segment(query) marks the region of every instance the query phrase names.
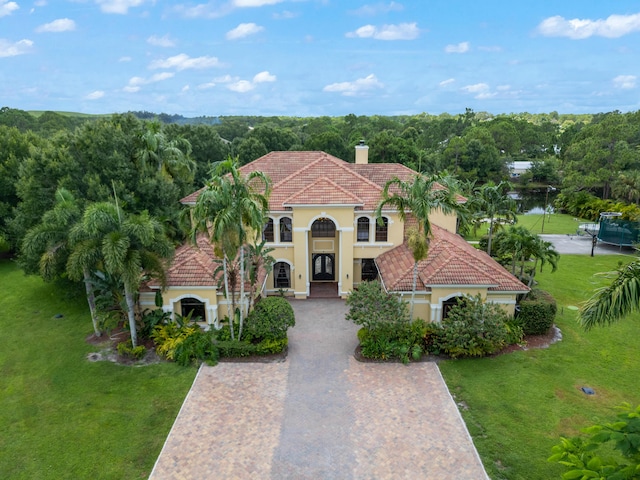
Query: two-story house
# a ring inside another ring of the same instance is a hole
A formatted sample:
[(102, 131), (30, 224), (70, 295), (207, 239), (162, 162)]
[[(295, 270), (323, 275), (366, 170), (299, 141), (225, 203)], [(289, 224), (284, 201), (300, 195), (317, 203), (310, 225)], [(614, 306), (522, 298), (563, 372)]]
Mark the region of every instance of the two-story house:
[[(410, 180), (418, 173), (400, 164), (368, 163), (368, 146), (356, 146), (356, 162), (352, 164), (320, 151), (294, 151), (272, 152), (240, 168), (242, 174), (261, 170), (271, 179), (272, 187), (269, 199), (269, 218), (262, 234), (275, 260), (272, 273), (260, 280), (262, 295), (283, 294), (300, 299), (312, 298), (317, 286), (344, 299), (362, 281), (379, 279), (387, 290), (409, 298), (411, 293), (414, 260), (405, 243), (405, 224), (394, 209), (383, 210), (383, 223), (376, 221), (375, 212), (386, 182), (391, 179)], [(435, 211), (430, 218), (433, 230), (428, 257), (420, 262), (415, 304), (415, 316), (438, 322), (458, 296), (480, 294), (487, 300), (503, 304), (512, 314), (518, 294), (526, 293), (529, 289), (485, 253), (476, 249), (456, 234), (457, 216)], [(216, 267), (213, 250), (205, 238), (200, 238), (197, 246), (186, 244), (179, 247), (168, 271), (166, 287), (162, 294), (164, 311), (184, 314), (190, 310), (210, 324), (227, 315), (227, 302), (214, 274)], [(195, 204), (199, 191), (181, 200), (186, 206)], [(153, 296), (151, 292), (142, 295), (141, 301), (151, 306)], [(161, 285), (150, 283), (151, 289), (159, 289)]]

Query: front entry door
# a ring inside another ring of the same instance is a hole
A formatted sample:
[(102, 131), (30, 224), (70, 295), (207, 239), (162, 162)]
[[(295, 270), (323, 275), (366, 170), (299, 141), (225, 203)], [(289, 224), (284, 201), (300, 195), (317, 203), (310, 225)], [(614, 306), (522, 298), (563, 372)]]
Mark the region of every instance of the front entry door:
[(315, 281), (335, 281), (334, 254), (314, 254), (312, 260), (313, 269), (312, 274), (312, 279)]

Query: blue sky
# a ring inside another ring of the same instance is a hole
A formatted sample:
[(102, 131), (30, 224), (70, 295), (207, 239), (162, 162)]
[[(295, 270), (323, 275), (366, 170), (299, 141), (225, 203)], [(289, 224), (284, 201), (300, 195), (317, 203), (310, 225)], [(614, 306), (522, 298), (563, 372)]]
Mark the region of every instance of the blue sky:
[(517, 1), (408, 0), (372, 2), (328, 0), (230, 0), (190, 2), (151, 0), (37, 0), (32, 2), (0, 0), (0, 105), (27, 110), (55, 110), (102, 113), (142, 110), (188, 115), (256, 115), (315, 116), (461, 113), (467, 108), (494, 113), (528, 112), (591, 113), (614, 110), (631, 111), (640, 109), (640, 3), (636, 1), (557, 0)]

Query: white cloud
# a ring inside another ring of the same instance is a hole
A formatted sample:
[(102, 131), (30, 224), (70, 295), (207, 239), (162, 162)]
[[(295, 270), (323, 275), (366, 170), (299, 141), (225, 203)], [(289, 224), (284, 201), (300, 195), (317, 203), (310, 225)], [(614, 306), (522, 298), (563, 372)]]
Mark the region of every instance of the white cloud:
[(129, 9), (133, 7), (137, 7), (145, 3), (146, 0), (95, 0), (95, 3), (99, 5), (101, 10), (106, 13), (127, 14)]
[(284, 0), (233, 0), (232, 3), (235, 7), (241, 8), (250, 7), (259, 7), (267, 5), (274, 5), (282, 2)]
[(160, 72), (162, 73), (155, 74), (148, 78), (140, 77), (137, 76), (130, 79), (128, 85), (123, 88), (123, 90), (130, 93), (134, 93), (140, 90), (141, 86), (166, 80), (175, 76), (175, 73), (171, 72)]
[(271, 82), (275, 82), (276, 81), (276, 77), (275, 75), (271, 75), (268, 71), (264, 71), (255, 75), (253, 79), (253, 83), (257, 84), (258, 83)]
[(180, 54), (169, 58), (152, 61), (148, 68), (152, 69), (157, 69), (161, 68), (163, 69), (174, 68), (179, 71), (189, 69), (203, 69), (222, 66), (221, 65), (218, 58), (206, 56), (192, 58), (185, 54)]
[(502, 47), (498, 46), (480, 46), (479, 45), (478, 50), (488, 52), (500, 52), (504, 49)]
[(26, 39), (21, 40), (13, 43), (9, 41), (4, 39), (0, 39), (0, 57), (8, 57), (20, 55), (25, 54), (30, 52), (34, 42), (30, 40)]
[(637, 76), (632, 75), (619, 75), (613, 79), (613, 83), (615, 88), (624, 89), (632, 89), (636, 87)]
[(461, 42), (456, 45), (452, 44), (448, 45), (444, 49), (446, 53), (464, 53), (469, 51), (470, 46), (469, 42)]
[(440, 82), (439, 85), (439, 86), (443, 87), (451, 84), (455, 82), (455, 80), (454, 78), (450, 78)]
[(190, 86), (188, 84), (184, 86), (181, 90), (183, 92), (188, 92), (190, 90)]
[(496, 90), (503, 92), (505, 92), (511, 90), (511, 85), (505, 84), (507, 85), (500, 85), (496, 87)]
[(365, 5), (351, 12), (356, 15), (368, 16), (372, 16), (380, 14), (385, 14), (394, 11), (400, 11), (404, 10), (404, 6), (393, 1), (387, 4), (381, 2), (376, 4)]
[(282, 20), (283, 19), (291, 19), (297, 17), (299, 14), (286, 10), (279, 13), (275, 13), (273, 16), (274, 19)]
[(36, 28), (36, 32), (41, 33), (45, 32), (56, 33), (71, 31), (75, 30), (76, 26), (75, 22), (73, 20), (66, 18), (58, 19), (46, 24), (44, 24)]
[(485, 92), (489, 90), (489, 85), (485, 83), (479, 83), (477, 84), (469, 85), (462, 87), (462, 90), (468, 93), (480, 93)]
[(175, 42), (170, 38), (168, 34), (164, 35), (165, 36), (160, 37), (153, 35), (147, 38), (147, 43), (155, 46), (164, 47), (171, 47), (175, 46)]
[(104, 97), (105, 93), (104, 91), (98, 90), (87, 94), (84, 98), (87, 100), (96, 100), (101, 98)]
[(124, 57), (120, 57), (118, 61), (121, 62), (131, 62), (133, 60), (132, 57), (128, 56), (122, 56)]
[(252, 80), (241, 79), (227, 74), (213, 79), (212, 81), (198, 85), (197, 89), (209, 89), (214, 87), (218, 84), (223, 84), (230, 90), (239, 93), (245, 93), (255, 89), (259, 84), (269, 82), (274, 82), (277, 80), (277, 76), (271, 74), (266, 70), (255, 75)]
[(382, 27), (378, 27), (371, 25), (366, 25), (359, 28), (353, 32), (349, 32), (345, 35), (350, 38), (371, 38), (379, 40), (411, 40), (416, 39), (419, 35), (420, 31), (415, 21), (412, 23), (403, 23), (395, 25), (383, 25)]
[(368, 92), (375, 89), (383, 88), (384, 85), (378, 80), (374, 74), (371, 74), (366, 77), (358, 79), (352, 82), (345, 82), (335, 83), (328, 85), (323, 88), (323, 91), (340, 93), (345, 96), (357, 96)]
[(6, 16), (9, 15), (14, 11), (19, 9), (19, 5), (15, 2), (7, 2), (7, 0), (0, 0), (0, 17)]
[(239, 80), (239, 81), (228, 84), (227, 87), (230, 90), (240, 93), (245, 93), (249, 91), (254, 89), (256, 85), (250, 81), (244, 80)]
[(628, 15), (612, 15), (604, 19), (590, 20), (592, 19), (574, 19), (568, 20), (561, 16), (556, 16), (550, 17), (542, 21), (537, 28), (537, 31), (544, 36), (557, 37), (567, 37), (573, 39), (584, 39), (593, 36), (599, 36), (609, 38), (617, 38), (636, 31), (640, 31), (640, 13)]
[(264, 30), (264, 27), (258, 25), (254, 23), (241, 23), (235, 28), (226, 33), (226, 38), (229, 40), (234, 40), (246, 37), (251, 35), (256, 34)]

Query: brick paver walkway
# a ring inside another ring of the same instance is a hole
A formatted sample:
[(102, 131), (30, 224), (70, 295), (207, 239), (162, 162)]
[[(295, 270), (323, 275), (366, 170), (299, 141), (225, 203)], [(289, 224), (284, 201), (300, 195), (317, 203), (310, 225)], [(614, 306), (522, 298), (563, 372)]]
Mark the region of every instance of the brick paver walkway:
[(296, 314), (296, 327), (290, 331), (289, 356), (285, 362), (269, 364), (223, 363), (215, 367), (202, 367), (171, 431), (150, 477), (154, 480), (175, 479), (357, 479), (399, 479), (478, 480), (487, 478), (472, 441), (435, 363), (430, 362), (411, 365), (360, 363), (353, 358), (357, 327), (344, 320), (346, 308), (341, 300), (292, 301)]

